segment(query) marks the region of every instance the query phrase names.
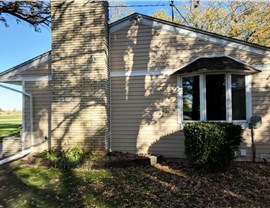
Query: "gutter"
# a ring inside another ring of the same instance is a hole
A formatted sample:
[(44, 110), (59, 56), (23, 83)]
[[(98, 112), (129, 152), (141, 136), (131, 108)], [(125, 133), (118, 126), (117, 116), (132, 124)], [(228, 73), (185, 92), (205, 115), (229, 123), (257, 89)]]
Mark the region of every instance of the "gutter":
[(0, 87), (16, 92), (26, 96), (29, 97), (30, 101), (30, 143), (31, 147), (30, 148), (25, 150), (25, 139), (23, 135), (22, 140), (22, 148), (21, 152), (18, 153), (10, 157), (6, 158), (2, 160), (0, 160), (0, 165), (4, 164), (11, 161), (19, 159), (29, 154), (33, 151), (34, 140), (33, 129), (33, 100), (32, 95), (23, 91), (18, 90), (4, 85), (0, 84)]

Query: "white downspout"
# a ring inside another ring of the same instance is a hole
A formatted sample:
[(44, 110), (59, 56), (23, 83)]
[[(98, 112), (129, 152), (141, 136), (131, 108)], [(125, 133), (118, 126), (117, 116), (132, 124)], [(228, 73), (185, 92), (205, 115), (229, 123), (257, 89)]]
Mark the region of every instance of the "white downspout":
[(23, 91), (18, 90), (4, 85), (0, 84), (0, 87), (16, 92), (24, 95), (28, 97), (29, 97), (30, 101), (30, 141), (31, 147), (28, 149), (24, 150), (24, 149), (20, 152), (10, 157), (6, 158), (2, 160), (0, 160), (0, 165), (4, 164), (11, 161), (16, 160), (25, 156), (31, 153), (33, 149), (34, 142), (33, 127), (33, 100), (32, 95)]
[[(25, 96), (22, 96), (22, 139), (21, 137), (22, 143), (22, 152), (25, 148), (25, 144), (26, 136), (25, 130), (26, 132), (25, 114)], [(22, 84), (23, 88), (23, 92), (25, 92), (25, 83), (23, 80)]]
[(110, 128), (109, 131), (109, 152), (112, 152), (112, 129), (111, 131), (112, 125), (112, 117), (111, 119), (112, 113), (112, 109), (111, 104), (112, 100), (111, 91), (111, 72), (110, 65), (111, 67), (110, 62), (111, 64), (110, 57), (110, 48), (111, 38), (110, 33), (109, 31), (109, 36), (108, 53), (108, 60), (109, 68), (108, 66), (109, 74), (109, 88), (110, 92), (109, 99), (110, 99), (109, 104), (110, 102), (109, 111), (109, 115), (110, 113), (109, 118), (110, 116), (109, 123), (110, 121), (109, 128)]

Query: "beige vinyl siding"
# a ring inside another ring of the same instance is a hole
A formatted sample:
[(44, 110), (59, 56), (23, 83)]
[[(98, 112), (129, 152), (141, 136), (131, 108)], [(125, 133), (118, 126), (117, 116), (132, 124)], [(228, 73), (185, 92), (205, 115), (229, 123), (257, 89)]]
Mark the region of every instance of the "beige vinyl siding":
[(52, 65), (48, 63), (50, 62), (46, 62), (44, 63), (43, 63), (35, 67), (33, 67), (19, 73), (17, 76), (47, 76), (51, 74), (51, 71), (50, 66)]
[[(50, 139), (50, 127), (51, 105), (51, 90), (50, 85), (48, 81), (38, 81), (34, 82), (26, 82), (25, 85), (25, 91), (33, 96), (33, 116), (34, 130), (34, 134), (35, 144), (39, 144), (43, 142), (44, 142), (45, 137), (49, 139)], [(26, 128), (26, 136), (27, 144), (29, 147), (30, 143), (30, 110), (29, 99), (25, 97), (25, 115), (24, 113)]]
[(180, 130), (180, 126), (177, 122), (176, 89), (176, 76), (172, 77), (164, 76), (140, 76), (136, 77), (113, 77), (111, 83), (111, 106), (112, 112), (111, 116), (112, 150), (137, 153), (144, 153), (161, 154), (167, 157), (183, 157), (183, 135)]
[(238, 59), (248, 64), (261, 64), (263, 60), (264, 64), (270, 63), (270, 58), (265, 58), (264, 56), (227, 46), (226, 47), (206, 41), (171, 33), (167, 31), (163, 31), (140, 25), (133, 25), (133, 26), (125, 28), (110, 35), (111, 42), (110, 43), (110, 63), (111, 71), (140, 71), (162, 69), (177, 69), (192, 60), (200, 56), (227, 55)]
[[(260, 154), (266, 154), (268, 162), (269, 160), (270, 162), (270, 68), (268, 71), (264, 71), (255, 75), (253, 75), (252, 84), (252, 105), (253, 115), (258, 115), (262, 116), (262, 126), (259, 128), (254, 130), (255, 132), (256, 152), (257, 160), (260, 160)], [(249, 130), (244, 142), (249, 146), (250, 146), (251, 141), (251, 137), (250, 132)]]
[[(176, 90), (177, 79), (175, 75), (168, 77), (162, 75), (158, 76), (141, 76), (111, 77), (111, 94), (112, 98), (111, 103), (111, 118), (112, 150), (117, 150), (127, 152), (137, 152), (160, 154), (166, 157), (184, 157), (184, 138), (181, 126), (178, 122)], [(153, 72), (157, 70), (176, 69), (180, 68), (194, 59), (201, 56), (218, 56), (226, 55), (237, 59), (247, 64), (256, 65), (270, 64), (270, 58), (264, 56), (227, 46), (224, 46), (201, 40), (176, 34), (166, 31), (159, 30), (138, 24), (127, 27), (119, 31), (110, 34), (110, 68), (111, 72), (132, 72), (136, 71), (147, 72)], [(257, 153), (258, 159), (261, 154), (266, 154), (270, 160), (270, 111), (269, 113), (270, 94), (269, 89), (270, 71), (265, 71), (251, 77), (253, 81), (252, 88), (252, 105), (253, 115), (263, 115), (263, 124), (261, 128), (256, 130)], [(250, 130), (246, 129), (244, 135), (244, 141), (241, 147), (247, 149), (248, 156), (239, 158), (239, 160), (251, 160), (252, 156), (250, 144)]]

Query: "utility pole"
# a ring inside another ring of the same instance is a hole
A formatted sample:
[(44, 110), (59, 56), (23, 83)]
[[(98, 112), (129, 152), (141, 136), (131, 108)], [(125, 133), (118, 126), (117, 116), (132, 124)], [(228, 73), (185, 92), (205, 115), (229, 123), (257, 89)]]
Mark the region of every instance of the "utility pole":
[(174, 0), (171, 0), (171, 5), (170, 3), (172, 14), (172, 22), (174, 22)]

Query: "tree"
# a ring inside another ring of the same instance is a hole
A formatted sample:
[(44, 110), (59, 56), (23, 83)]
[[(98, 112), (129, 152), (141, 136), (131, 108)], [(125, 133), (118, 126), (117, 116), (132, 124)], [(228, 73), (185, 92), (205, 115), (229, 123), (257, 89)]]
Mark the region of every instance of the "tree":
[(110, 23), (111, 22), (113, 22), (118, 20), (133, 13), (134, 11), (130, 9), (126, 6), (127, 5), (118, 1), (114, 1), (110, 3), (109, 14)]
[(8, 27), (8, 21), (7, 23), (6, 15), (10, 15), (16, 18), (17, 23), (19, 23), (22, 21), (26, 22), (33, 26), (36, 31), (40, 31), (40, 26), (44, 26), (49, 27), (51, 26), (50, 2), (40, 1), (0, 1), (0, 22), (4, 23), (6, 27), (7, 25)]
[[(175, 22), (211, 32), (239, 39), (253, 43), (270, 46), (270, 42), (268, 41), (270, 38), (270, 3), (262, 0), (260, 1), (217, 1), (213, 0), (207, 1), (196, 1), (192, 0), (188, 2), (181, 2), (177, 8), (181, 13), (181, 17), (176, 11)], [(162, 19), (171, 21), (170, 15), (169, 15), (163, 10), (158, 10), (153, 13), (153, 16)]]
[[(44, 26), (51, 27), (51, 22), (50, 5), (49, 1), (0, 1), (0, 22), (1, 22), (8, 26), (8, 23), (5, 15), (10, 15), (16, 18), (17, 22), (19, 23), (23, 21), (28, 23), (35, 28), (36, 31), (40, 31), (40, 26)], [(110, 3), (110, 23), (117, 20), (134, 12), (134, 11), (128, 8), (125, 4), (119, 1), (115, 1)]]

